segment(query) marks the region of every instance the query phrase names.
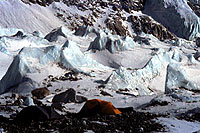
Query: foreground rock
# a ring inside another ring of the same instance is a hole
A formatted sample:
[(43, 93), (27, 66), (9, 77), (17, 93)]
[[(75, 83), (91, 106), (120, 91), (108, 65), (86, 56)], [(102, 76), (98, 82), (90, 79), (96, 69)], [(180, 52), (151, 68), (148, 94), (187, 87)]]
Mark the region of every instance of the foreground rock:
[(40, 106), (42, 107), (38, 106), (30, 106), (25, 108), (19, 113), (18, 113), (15, 119), (17, 121), (26, 122), (37, 121), (46, 120), (59, 118), (60, 115), (52, 108), (50, 107)]
[[(137, 112), (133, 110), (130, 110), (130, 111), (123, 113), (120, 115), (111, 115), (98, 114), (92, 117), (82, 118), (70, 113), (66, 115), (62, 116), (63, 117), (55, 120), (38, 121), (29, 123), (23, 123), (11, 121), (9, 121), (6, 119), (0, 119), (0, 127), (2, 127), (5, 131), (14, 132), (12, 131), (25, 132), (34, 132), (32, 131), (39, 132), (51, 131), (68, 132), (84, 132), (86, 131), (101, 132), (147, 132), (160, 131), (164, 131), (164, 127), (153, 120), (158, 116), (147, 113), (143, 113)], [(31, 112), (29, 112), (27, 117), (30, 118), (29, 113)], [(44, 118), (46, 118), (46, 115), (44, 115)]]
[(46, 88), (38, 88), (36, 89), (31, 92), (34, 98), (35, 97), (38, 99), (42, 99), (49, 95), (50, 95), (50, 91)]
[(76, 103), (81, 103), (87, 101), (87, 98), (86, 98), (82, 96), (76, 95), (76, 91), (73, 89), (71, 88), (66, 91), (62, 93), (58, 94), (54, 96), (52, 102), (55, 103), (73, 103), (71, 102)]

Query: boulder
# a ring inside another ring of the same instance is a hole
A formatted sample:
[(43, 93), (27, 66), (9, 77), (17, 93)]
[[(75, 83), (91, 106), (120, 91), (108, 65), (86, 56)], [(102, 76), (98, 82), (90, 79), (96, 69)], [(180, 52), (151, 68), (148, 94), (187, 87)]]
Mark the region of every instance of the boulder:
[(144, 108), (148, 107), (152, 108), (152, 106), (166, 106), (171, 103), (173, 102), (171, 98), (172, 97), (170, 97), (163, 95), (159, 95), (154, 98), (148, 103), (142, 106), (144, 107), (141, 108), (145, 109)]
[(186, 39), (191, 40), (196, 37), (200, 30), (200, 19), (193, 11), (189, 6), (187, 3), (187, 0), (149, 0), (151, 1), (146, 1), (144, 9), (144, 13), (145, 13), (153, 17), (155, 20), (163, 25), (168, 28), (168, 29), (179, 37)]
[(52, 107), (46, 106), (30, 106), (23, 109), (23, 110), (18, 113), (15, 119), (16, 121), (25, 122), (39, 121), (43, 120), (47, 120), (59, 118), (60, 116)]
[(42, 99), (49, 95), (50, 95), (50, 91), (46, 88), (45, 87), (43, 88), (38, 88), (36, 89), (31, 92), (34, 98), (35, 97), (38, 99)]
[(76, 95), (76, 91), (73, 89), (71, 88), (66, 91), (61, 93), (54, 96), (52, 102), (55, 103), (72, 103), (70, 102), (77, 103), (81, 103), (87, 101), (87, 97), (86, 99), (85, 97)]
[(200, 52), (198, 51), (194, 54), (194, 58), (197, 60), (199, 60), (200, 56)]

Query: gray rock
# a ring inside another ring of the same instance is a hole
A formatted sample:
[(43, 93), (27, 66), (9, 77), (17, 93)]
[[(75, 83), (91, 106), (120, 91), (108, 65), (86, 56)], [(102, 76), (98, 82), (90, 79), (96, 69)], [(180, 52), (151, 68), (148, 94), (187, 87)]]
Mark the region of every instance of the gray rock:
[(200, 56), (200, 52), (198, 51), (194, 54), (194, 58), (197, 60), (199, 60)]
[(75, 103), (76, 102), (81, 103), (86, 101), (88, 99), (86, 98), (81, 96), (77, 96), (76, 93), (77, 92), (73, 89), (71, 88), (66, 91), (61, 93), (54, 96), (52, 102), (55, 103), (69, 103), (74, 102)]

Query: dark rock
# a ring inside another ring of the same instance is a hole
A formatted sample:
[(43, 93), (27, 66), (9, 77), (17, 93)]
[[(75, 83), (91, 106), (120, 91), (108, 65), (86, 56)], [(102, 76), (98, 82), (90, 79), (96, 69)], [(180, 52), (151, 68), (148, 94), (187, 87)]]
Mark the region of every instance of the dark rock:
[(0, 122), (8, 122), (9, 120), (9, 119), (1, 115), (0, 116)]
[(39, 4), (41, 6), (46, 6), (54, 2), (55, 1), (57, 2), (61, 0), (22, 0), (24, 3), (28, 3)]
[(200, 17), (200, 11), (199, 8), (200, 10), (200, 5), (194, 3), (189, 0), (187, 2), (190, 7), (195, 13), (196, 15)]
[(147, 16), (133, 16), (131, 15), (128, 19), (128, 21), (132, 23), (132, 27), (134, 31), (138, 34), (141, 34), (139, 33), (143, 32), (147, 34), (151, 34), (155, 36), (157, 38), (162, 41), (167, 39), (172, 40), (176, 39), (177, 38), (175, 34), (172, 33), (163, 26), (162, 25), (157, 23), (152, 20)]
[(120, 0), (120, 4), (123, 10), (124, 8), (125, 11), (130, 13), (131, 10), (140, 11), (142, 11), (144, 9), (144, 5), (146, 0)]
[(40, 32), (36, 31), (35, 30), (32, 34), (33, 36), (40, 37)]
[(108, 96), (113, 97), (112, 95), (107, 92), (102, 90), (100, 93), (101, 94), (104, 96)]
[(92, 28), (89, 26), (80, 26), (75, 32), (74, 34), (77, 36), (83, 36), (81, 37), (86, 36), (90, 33), (94, 33), (97, 34), (94, 28)]
[(17, 100), (19, 98), (19, 94), (13, 93), (12, 96), (13, 99)]
[(18, 113), (15, 120), (17, 121), (28, 122), (35, 121), (46, 120), (59, 118), (60, 115), (54, 110), (53, 109), (52, 107), (46, 106), (30, 106), (23, 109), (23, 110)]
[(199, 36), (196, 40), (196, 46), (199, 47), (200, 47), (200, 40)]
[(52, 131), (61, 132), (84, 132), (89, 130), (95, 132), (137, 132), (135, 133), (141, 132), (141, 130), (144, 132), (166, 132), (161, 124), (157, 123), (154, 119), (159, 116), (149, 114), (151, 113), (137, 112), (133, 110), (131, 110), (127, 112), (120, 115), (107, 115), (101, 114), (91, 117), (84, 118), (78, 117), (76, 117), (76, 115), (69, 113), (61, 118), (59, 119), (52, 120), (48, 121), (39, 121), (34, 122), (34, 121), (29, 124), (28, 123), (24, 123), (7, 121), (1, 123), (1, 127), (2, 127), (6, 130), (4, 131), (13, 132), (48, 132)]
[(24, 33), (21, 31), (19, 31), (14, 35), (11, 37), (24, 38), (25, 37)]
[(14, 100), (16, 101), (12, 104), (16, 106), (21, 106), (24, 102), (24, 100), (20, 98), (16, 100)]
[(200, 56), (200, 52), (198, 51), (194, 54), (194, 58), (197, 60), (199, 60)]
[(38, 88), (34, 90), (31, 92), (33, 96), (37, 98), (38, 99), (42, 99), (47, 96), (50, 95), (50, 91), (45, 87), (43, 88)]
[(84, 102), (88, 99), (86, 98), (85, 97), (76, 95), (76, 91), (73, 89), (71, 88), (66, 91), (61, 93), (54, 96), (52, 102), (55, 103), (60, 103), (58, 102), (63, 103), (69, 103), (73, 102), (76, 103), (74, 102), (80, 103)]
[(126, 36), (130, 34), (128, 31), (128, 29), (122, 25), (122, 21), (121, 23), (120, 18), (117, 18), (113, 21), (109, 19), (106, 20), (106, 22), (107, 28), (111, 30), (114, 35)]
[(63, 79), (67, 80), (74, 81), (80, 80), (80, 78), (78, 78), (79, 72), (71, 71), (66, 73), (65, 73), (64, 77), (61, 77), (61, 81)]
[(200, 108), (196, 108), (192, 109), (184, 113), (177, 116), (179, 118), (184, 119), (190, 121), (199, 121), (200, 123)]
[(136, 36), (134, 37), (134, 41), (139, 43), (140, 44), (150, 45), (149, 39), (150, 41), (150, 39), (144, 37)]
[(62, 103), (54, 103), (50, 106), (52, 107), (61, 111), (62, 111), (63, 108)]

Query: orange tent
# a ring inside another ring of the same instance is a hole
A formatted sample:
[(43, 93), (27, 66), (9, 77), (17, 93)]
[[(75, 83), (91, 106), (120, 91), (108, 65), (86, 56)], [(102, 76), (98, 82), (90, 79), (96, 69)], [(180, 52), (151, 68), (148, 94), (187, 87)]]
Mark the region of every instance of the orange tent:
[(88, 100), (83, 107), (79, 113), (87, 114), (94, 113), (92, 114), (97, 113), (102, 113), (111, 115), (115, 114), (119, 114), (123, 113), (121, 112), (116, 108), (113, 106), (111, 102), (109, 102), (97, 99), (91, 99), (93, 100)]

